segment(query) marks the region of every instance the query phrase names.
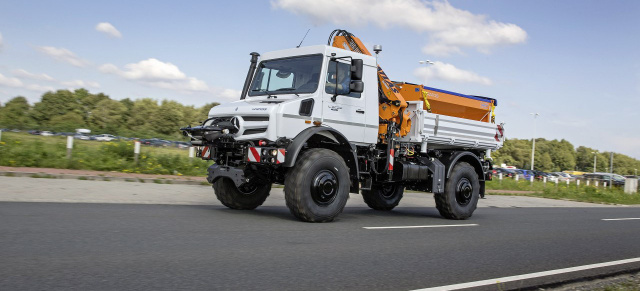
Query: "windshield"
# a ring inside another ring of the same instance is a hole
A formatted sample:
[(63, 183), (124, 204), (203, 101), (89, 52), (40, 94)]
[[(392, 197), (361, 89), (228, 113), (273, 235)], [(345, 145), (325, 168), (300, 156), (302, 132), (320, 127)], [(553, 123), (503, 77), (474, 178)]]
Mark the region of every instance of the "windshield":
[(258, 96), (284, 94), (312, 93), (317, 90), (322, 63), (323, 55), (313, 55), (309, 56), (304, 56), (282, 59), (268, 60), (261, 62), (254, 77), (249, 94), (249, 96)]

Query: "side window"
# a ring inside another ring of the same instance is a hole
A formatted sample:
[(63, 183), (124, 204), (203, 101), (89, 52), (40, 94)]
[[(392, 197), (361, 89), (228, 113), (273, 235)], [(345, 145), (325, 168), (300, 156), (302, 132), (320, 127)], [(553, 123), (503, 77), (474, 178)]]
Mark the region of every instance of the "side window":
[[(334, 61), (330, 61), (328, 65), (327, 76), (325, 86), (325, 92), (329, 94), (337, 93), (337, 94), (356, 98), (360, 98), (361, 93), (349, 93), (349, 88), (351, 81), (351, 77), (350, 64), (346, 63), (338, 62)], [(336, 89), (336, 82), (337, 84), (337, 92)]]

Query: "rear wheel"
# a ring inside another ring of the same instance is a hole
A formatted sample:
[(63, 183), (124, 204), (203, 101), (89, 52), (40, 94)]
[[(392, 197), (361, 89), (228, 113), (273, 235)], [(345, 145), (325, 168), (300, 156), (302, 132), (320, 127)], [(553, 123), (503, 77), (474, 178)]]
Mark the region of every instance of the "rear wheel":
[(349, 176), (349, 170), (344, 161), (336, 152), (326, 149), (310, 149), (301, 154), (294, 167), (290, 169), (285, 179), (285, 185), (284, 189), (286, 204), (292, 214), (299, 219), (308, 222), (331, 222), (343, 210), (349, 196), (350, 181)]
[(271, 188), (271, 184), (256, 185), (252, 184), (244, 185), (240, 187), (236, 187), (232, 180), (225, 178), (221, 178), (213, 183), (213, 189), (218, 200), (224, 205), (232, 209), (245, 210), (249, 210), (254, 209), (263, 204), (269, 194)]
[(473, 167), (469, 164), (465, 162), (461, 162), (454, 166), (450, 176), (445, 185), (445, 193), (434, 194), (437, 209), (442, 216), (449, 219), (462, 220), (471, 217), (477, 206), (479, 195), (480, 186), (478, 176)]
[(384, 183), (382, 184), (374, 184), (371, 188), (371, 190), (362, 190), (362, 195), (365, 202), (370, 208), (377, 210), (391, 210), (398, 205), (403, 195), (404, 190), (404, 186), (398, 183)]

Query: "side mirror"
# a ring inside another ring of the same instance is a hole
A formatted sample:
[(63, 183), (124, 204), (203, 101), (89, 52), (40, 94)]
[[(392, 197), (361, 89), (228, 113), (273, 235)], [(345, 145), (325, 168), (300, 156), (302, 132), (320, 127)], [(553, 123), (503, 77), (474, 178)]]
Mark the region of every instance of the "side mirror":
[(364, 89), (364, 84), (362, 81), (358, 80), (354, 81), (352, 81), (349, 86), (350, 92), (358, 93), (362, 93)]
[(363, 68), (363, 60), (361, 59), (352, 59), (351, 62), (351, 70), (350, 68), (351, 74), (351, 79), (354, 81), (358, 81), (362, 80)]

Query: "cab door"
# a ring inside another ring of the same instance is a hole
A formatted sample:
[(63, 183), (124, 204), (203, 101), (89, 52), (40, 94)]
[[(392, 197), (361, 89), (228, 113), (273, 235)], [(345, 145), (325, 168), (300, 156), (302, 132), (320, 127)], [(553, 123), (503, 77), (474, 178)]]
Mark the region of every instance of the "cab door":
[(351, 81), (351, 70), (350, 59), (339, 59), (337, 60), (330, 60), (326, 68), (324, 68), (325, 75), (321, 84), (323, 100), (323, 124), (338, 130), (351, 142), (364, 142), (365, 122), (365, 102), (363, 93), (350, 93), (348, 88)]

